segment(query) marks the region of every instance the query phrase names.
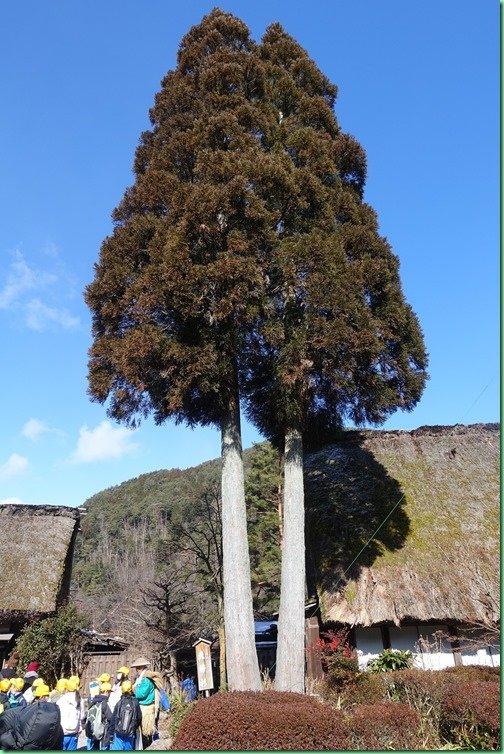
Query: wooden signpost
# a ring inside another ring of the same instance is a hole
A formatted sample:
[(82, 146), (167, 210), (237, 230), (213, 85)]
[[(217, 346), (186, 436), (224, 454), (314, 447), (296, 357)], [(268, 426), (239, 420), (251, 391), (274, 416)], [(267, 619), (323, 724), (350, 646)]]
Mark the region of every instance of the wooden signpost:
[(211, 641), (200, 638), (193, 645), (196, 655), (197, 677), (198, 687), (199, 691), (203, 691), (205, 696), (209, 696), (210, 690), (214, 688), (210, 649), (211, 645)]

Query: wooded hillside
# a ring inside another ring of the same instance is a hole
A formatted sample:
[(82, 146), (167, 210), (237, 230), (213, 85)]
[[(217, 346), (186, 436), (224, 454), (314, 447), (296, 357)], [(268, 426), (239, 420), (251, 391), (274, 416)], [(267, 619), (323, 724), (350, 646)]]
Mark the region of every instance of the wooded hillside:
[[(154, 644), (161, 646), (167, 634), (173, 648), (199, 634), (208, 635), (216, 634), (219, 627), (222, 590), (222, 569), (219, 484), (220, 480), (220, 459), (183, 470), (178, 469), (149, 473), (98, 493), (86, 501), (73, 569), (73, 594), (78, 604), (97, 629), (120, 635), (146, 651)], [(281, 497), (279, 455), (267, 442), (245, 451), (246, 486), (254, 607), (257, 618), (269, 617), (278, 606), (280, 549), (279, 504)]]

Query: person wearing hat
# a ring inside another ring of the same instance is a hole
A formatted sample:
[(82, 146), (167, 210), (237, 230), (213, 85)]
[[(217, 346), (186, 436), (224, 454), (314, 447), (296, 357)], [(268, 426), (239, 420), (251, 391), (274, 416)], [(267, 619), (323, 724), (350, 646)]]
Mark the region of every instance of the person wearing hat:
[(5, 705), (7, 701), (8, 696), (8, 692), (10, 688), (11, 682), (8, 678), (2, 678), (0, 681), (0, 702)]
[(137, 675), (133, 687), (135, 695), (139, 702), (142, 715), (142, 720), (141, 727), (143, 747), (144, 749), (152, 743), (154, 735), (156, 731), (156, 718), (158, 705), (156, 705), (156, 686), (152, 678), (148, 677), (148, 669), (151, 663), (144, 657), (139, 657), (135, 662), (131, 663), (131, 667), (135, 668)]
[(109, 699), (108, 703), (112, 713), (114, 709), (121, 696), (121, 685), (125, 680), (129, 680), (129, 675), (130, 671), (127, 666), (121, 666), (118, 670), (116, 676)]
[(32, 703), (35, 697), (35, 692), (36, 688), (45, 683), (43, 679), (37, 676), (33, 681), (28, 687), (23, 690), (23, 695), (26, 700), (28, 704)]
[(135, 750), (135, 741), (139, 727), (142, 722), (142, 714), (140, 705), (136, 697), (133, 692), (133, 686), (130, 680), (122, 681), (121, 688), (121, 697), (115, 707), (111, 724), (113, 732), (113, 739), (109, 750)]
[(38, 685), (33, 684), (34, 688), (33, 694), (34, 696), (34, 702), (49, 701), (50, 695), (50, 689), (48, 685), (44, 683), (43, 679), (40, 678), (35, 680), (41, 682), (36, 684)]
[(57, 701), (63, 694), (66, 690), (66, 684), (68, 679), (62, 677), (57, 680), (54, 690), (50, 694), (50, 700), (56, 703)]
[(63, 741), (63, 750), (73, 750), (77, 749), (78, 737), (80, 733), (85, 715), (82, 701), (78, 689), (78, 685), (77, 681), (68, 679), (65, 684), (65, 691), (56, 702), (60, 709), (61, 719), (61, 724), (64, 736)]
[[(112, 721), (112, 712), (109, 707), (108, 701), (112, 687), (110, 683), (106, 682), (100, 684), (99, 693), (93, 697), (88, 708), (87, 717), (85, 728), (86, 736), (86, 750), (109, 750), (113, 736), (111, 723)], [(100, 709), (100, 715), (99, 715), (101, 731), (99, 737), (97, 737), (97, 724), (96, 724), (98, 709)]]
[(22, 708), (27, 706), (27, 702), (23, 695), (23, 691), (25, 683), (24, 679), (17, 677), (13, 677), (10, 681), (10, 689), (8, 695), (8, 700), (9, 708), (21, 707)]

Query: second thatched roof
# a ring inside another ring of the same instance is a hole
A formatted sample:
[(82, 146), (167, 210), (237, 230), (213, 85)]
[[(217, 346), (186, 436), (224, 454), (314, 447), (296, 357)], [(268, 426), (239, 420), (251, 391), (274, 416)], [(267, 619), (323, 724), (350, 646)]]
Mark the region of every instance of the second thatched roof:
[(79, 521), (79, 513), (76, 509), (58, 506), (0, 505), (0, 540), (3, 546), (1, 555), (2, 575), (0, 582), (0, 620), (7, 621), (48, 615), (54, 612), (68, 595), (74, 543)]
[(499, 424), (446, 427), (424, 427), (414, 431), (348, 431), (340, 442), (310, 455), (305, 459), (305, 483), (308, 520), (308, 567), (319, 596), (323, 619), (354, 625), (365, 626), (390, 623), (426, 622), (491, 624), (497, 622), (499, 613)]

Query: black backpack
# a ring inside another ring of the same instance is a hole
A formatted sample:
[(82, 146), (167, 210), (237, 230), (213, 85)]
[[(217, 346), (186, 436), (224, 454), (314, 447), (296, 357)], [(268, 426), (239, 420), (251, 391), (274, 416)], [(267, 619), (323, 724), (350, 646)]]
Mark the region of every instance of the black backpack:
[(118, 703), (117, 716), (115, 726), (115, 733), (124, 738), (134, 736), (138, 725), (138, 703), (135, 697), (129, 696), (122, 696)]
[[(14, 709), (5, 722), (10, 729), (4, 733), (0, 733), (0, 742), (2, 747), (6, 749), (29, 750), (57, 750), (62, 748), (63, 742), (63, 733), (60, 723), (60, 711), (58, 705), (51, 702), (40, 701), (19, 709)], [(5, 718), (9, 711), (0, 717)]]

